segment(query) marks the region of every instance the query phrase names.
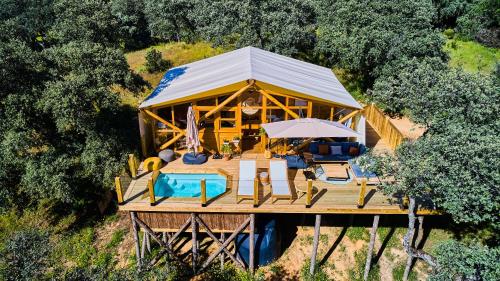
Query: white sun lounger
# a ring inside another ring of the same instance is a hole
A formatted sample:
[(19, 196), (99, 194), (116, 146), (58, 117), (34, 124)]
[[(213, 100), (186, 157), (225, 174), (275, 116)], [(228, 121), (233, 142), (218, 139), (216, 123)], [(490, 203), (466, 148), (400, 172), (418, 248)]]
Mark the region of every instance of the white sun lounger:
[(236, 202), (238, 203), (240, 199), (254, 199), (255, 190), (256, 170), (256, 160), (239, 160), (239, 177), (237, 189)]
[(271, 160), (270, 163), (270, 169), (271, 191), (271, 202), (274, 203), (275, 199), (287, 199), (292, 200), (292, 194), (288, 177), (287, 162), (283, 160)]

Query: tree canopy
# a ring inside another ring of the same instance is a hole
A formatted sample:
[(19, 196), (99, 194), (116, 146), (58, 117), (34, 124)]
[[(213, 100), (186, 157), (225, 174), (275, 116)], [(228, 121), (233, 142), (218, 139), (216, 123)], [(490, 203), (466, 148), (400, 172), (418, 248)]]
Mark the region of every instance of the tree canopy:
[(238, 48), (250, 45), (290, 56), (296, 56), (303, 52), (307, 52), (313, 49), (315, 41), (316, 18), (314, 9), (310, 1), (301, 1), (297, 0), (289, 1), (282, 0), (256, 1), (246, 0), (244, 1), (197, 1), (193, 11), (193, 18), (198, 32), (202, 38), (213, 42), (217, 45), (230, 45)]
[[(103, 21), (107, 16), (100, 16), (110, 12), (98, 3), (90, 2), (60, 1), (53, 5), (58, 17), (40, 25), (48, 30), (41, 44), (32, 41), (33, 36), (24, 36), (17, 30), (25, 30), (32, 35), (35, 29), (26, 28), (16, 17), (5, 19), (0, 25), (2, 43), (0, 47), (0, 147), (0, 161), (2, 168), (0, 174), (2, 208), (15, 200), (49, 198), (65, 202), (76, 202), (81, 199), (102, 192), (102, 187), (111, 186), (111, 179), (121, 168), (120, 162), (124, 152), (133, 140), (125, 137), (126, 133), (121, 126), (119, 115), (126, 113), (119, 103), (119, 98), (110, 88), (115, 85), (132, 86), (135, 81), (121, 50), (115, 49), (116, 37)], [(80, 15), (80, 19), (69, 20), (84, 10), (100, 19)], [(100, 21), (100, 27), (94, 25), (94, 20)]]
[(412, 119), (418, 123), (426, 126), (427, 130), (423, 137), (403, 145), (398, 150), (388, 169), (380, 172), (396, 177), (395, 183), (386, 186), (387, 193), (398, 192), (426, 200), (430, 200), (451, 215), (455, 221), (477, 224), (484, 222), (496, 224), (500, 223), (497, 215), (500, 210), (499, 193), (495, 187), (500, 183), (500, 177), (497, 172), (500, 168), (498, 161), (500, 146), (497, 136), (500, 131), (498, 119), (500, 104), (499, 85), (492, 78), (447, 69), (438, 63), (432, 67), (429, 61), (418, 63), (409, 60), (407, 65), (398, 73), (385, 82), (375, 84), (374, 97), (381, 99), (387, 104), (392, 104), (397, 100), (396, 107), (405, 108)]
[(362, 74), (364, 78), (368, 80), (367, 86), (371, 86), (371, 82), (378, 76), (381, 69), (389, 62), (404, 57), (408, 58), (419, 57), (443, 57), (442, 47), (443, 39), (440, 33), (433, 28), (433, 19), (435, 15), (435, 9), (430, 1), (366, 1), (344, 0), (338, 1), (325, 0), (317, 1), (318, 21), (318, 40), (317, 49), (328, 61), (341, 67)]

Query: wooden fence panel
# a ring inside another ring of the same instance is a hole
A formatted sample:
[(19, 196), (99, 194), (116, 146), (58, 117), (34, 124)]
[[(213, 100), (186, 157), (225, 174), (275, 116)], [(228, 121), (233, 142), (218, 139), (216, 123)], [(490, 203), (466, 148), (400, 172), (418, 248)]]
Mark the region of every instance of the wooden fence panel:
[(395, 150), (404, 140), (405, 138), (402, 132), (397, 129), (390, 121), (389, 117), (384, 114), (380, 109), (373, 104), (371, 104), (364, 107), (364, 114), (366, 119), (383, 140), (387, 142), (391, 149)]

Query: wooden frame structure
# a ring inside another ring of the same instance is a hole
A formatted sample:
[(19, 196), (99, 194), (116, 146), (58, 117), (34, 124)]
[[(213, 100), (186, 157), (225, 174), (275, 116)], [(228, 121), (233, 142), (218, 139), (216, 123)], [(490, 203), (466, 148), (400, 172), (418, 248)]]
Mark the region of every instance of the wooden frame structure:
[[(181, 121), (186, 116), (187, 106), (192, 105), (195, 112), (195, 117), (199, 127), (199, 135), (202, 149), (213, 153), (219, 151), (224, 140), (241, 139), (242, 149), (253, 149), (259, 152), (264, 150), (269, 139), (259, 133), (260, 124), (293, 118), (310, 117), (342, 122), (353, 120), (350, 125), (354, 130), (357, 125), (354, 121), (361, 114), (362, 110), (340, 105), (333, 101), (322, 100), (317, 98), (252, 80), (248, 80), (241, 88), (234, 92), (222, 90), (209, 96), (205, 94), (194, 95), (187, 99), (170, 103), (164, 103), (141, 109), (139, 116), (142, 150), (144, 156), (148, 156), (166, 148), (176, 148), (186, 133)], [(275, 152), (282, 152), (289, 148), (280, 146), (276, 142), (269, 147)]]
[[(175, 230), (170, 232), (166, 231), (156, 232), (145, 222), (139, 217), (142, 213), (134, 212), (130, 212), (130, 216), (133, 228), (133, 233), (136, 252), (137, 265), (141, 269), (147, 270), (154, 266), (167, 254), (173, 259), (181, 263), (185, 263), (176, 253), (175, 247), (181, 235), (190, 229), (192, 237), (191, 242), (191, 267), (194, 275), (203, 271), (219, 256), (222, 267), (224, 265), (226, 256), (238, 266), (244, 269), (248, 269), (253, 273), (255, 265), (254, 261), (255, 257), (254, 249), (255, 221), (255, 214), (249, 214), (246, 219), (233, 230), (227, 239), (225, 237), (225, 232), (221, 232), (220, 238), (216, 237), (215, 233), (207, 223), (202, 218), (199, 213), (189, 213), (186, 221)], [(231, 243), (235, 243), (236, 236), (248, 229), (249, 236), (249, 261), (248, 265), (242, 261), (233, 253), (228, 249)], [(199, 229), (202, 228), (204, 232), (218, 247), (210, 256), (203, 261), (199, 259)], [(156, 255), (151, 258), (148, 264), (145, 263), (145, 252), (152, 253), (151, 248), (151, 239), (157, 243), (160, 248)], [(141, 230), (143, 231), (142, 242), (139, 234)]]

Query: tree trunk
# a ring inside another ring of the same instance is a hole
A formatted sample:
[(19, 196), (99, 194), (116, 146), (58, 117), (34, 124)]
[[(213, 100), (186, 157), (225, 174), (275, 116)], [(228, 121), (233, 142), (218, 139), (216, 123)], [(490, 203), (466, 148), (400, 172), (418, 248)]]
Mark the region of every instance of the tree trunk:
[(411, 264), (414, 258), (419, 258), (423, 260), (432, 267), (436, 267), (436, 262), (434, 258), (430, 255), (421, 250), (418, 250), (412, 247), (412, 242), (415, 231), (415, 223), (416, 217), (415, 213), (416, 209), (416, 205), (415, 198), (411, 197), (409, 199), (408, 217), (409, 221), (407, 233), (405, 235), (403, 239), (403, 246), (405, 250), (409, 256), (405, 270), (404, 277), (403, 275), (403, 280), (406, 281), (409, 275), (410, 271)]

